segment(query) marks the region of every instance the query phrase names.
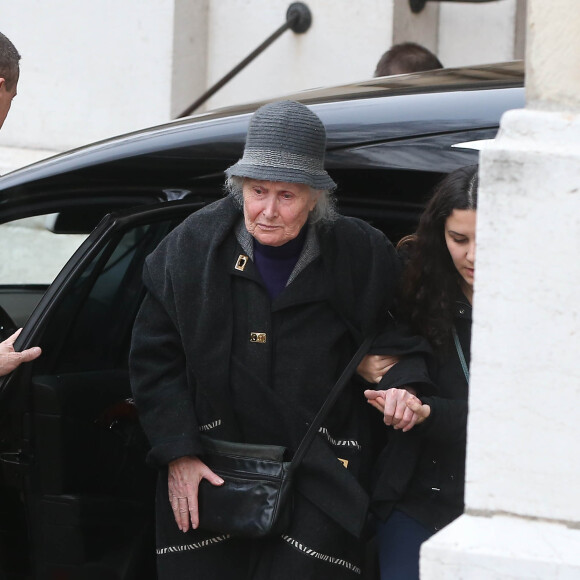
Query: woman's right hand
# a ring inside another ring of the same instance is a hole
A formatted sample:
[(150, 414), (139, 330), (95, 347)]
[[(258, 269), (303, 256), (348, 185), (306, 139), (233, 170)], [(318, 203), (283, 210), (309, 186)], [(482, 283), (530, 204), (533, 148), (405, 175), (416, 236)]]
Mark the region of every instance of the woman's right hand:
[(192, 529), (196, 529), (199, 525), (198, 487), (202, 479), (206, 479), (213, 485), (220, 486), (225, 482), (205, 464), (199, 458), (186, 456), (175, 460), (169, 463), (168, 481), (169, 499), (177, 525), (182, 532), (187, 532), (191, 523)]
[(399, 362), (400, 358), (395, 356), (381, 355), (366, 355), (357, 367), (357, 373), (369, 383), (379, 383), (382, 378), (395, 364)]
[(399, 389), (394, 388), (386, 390), (366, 390), (364, 393), (369, 403), (383, 414), (385, 424), (394, 428), (406, 432), (429, 417), (431, 410), (430, 406), (422, 403), (410, 389)]

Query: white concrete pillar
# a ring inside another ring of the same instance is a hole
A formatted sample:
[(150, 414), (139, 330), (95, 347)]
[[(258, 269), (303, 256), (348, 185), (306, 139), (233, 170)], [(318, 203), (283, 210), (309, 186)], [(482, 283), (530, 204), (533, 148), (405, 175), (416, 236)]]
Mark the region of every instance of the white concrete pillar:
[(576, 0), (529, 0), (526, 66), (527, 108), (506, 113), (494, 146), (482, 152), (472, 355), (465, 515), (434, 536), (422, 547), (421, 580), (471, 579), (492, 580), (506, 579), (569, 580), (580, 578), (580, 463), (577, 448), (580, 426), (576, 411), (580, 405), (580, 290), (580, 74), (580, 23)]
[(209, 0), (175, 0), (174, 15), (173, 44), (171, 66), (172, 80), (170, 102), (170, 118), (175, 118), (203, 93), (207, 89), (208, 63), (208, 34)]
[(427, 48), (436, 55), (438, 54), (439, 12), (439, 4), (434, 2), (428, 2), (420, 13), (413, 13), (410, 7), (409, 0), (394, 0), (393, 33), (393, 44), (405, 42), (415, 42)]
[(438, 43), (438, 56), (445, 67), (465, 66), (514, 60), (515, 56), (517, 4), (517, 0), (497, 0), (489, 3), (468, 3), (444, 2), (440, 3)]

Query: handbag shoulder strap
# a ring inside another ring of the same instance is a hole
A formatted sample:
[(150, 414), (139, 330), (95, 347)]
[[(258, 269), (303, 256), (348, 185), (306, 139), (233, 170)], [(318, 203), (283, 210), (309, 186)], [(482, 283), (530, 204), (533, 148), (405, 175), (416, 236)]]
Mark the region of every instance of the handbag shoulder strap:
[(469, 383), (469, 372), (465, 357), (459, 339), (455, 326), (454, 325), (452, 329), (455, 345), (466, 381)]
[(312, 442), (316, 436), (325, 418), (340, 394), (350, 379), (363, 357), (368, 351), (374, 339), (374, 335), (366, 338), (360, 346), (355, 354), (343, 371), (339, 378), (329, 393), (326, 399), (310, 425), (295, 454), (290, 465), (290, 470), (296, 469), (302, 460)]

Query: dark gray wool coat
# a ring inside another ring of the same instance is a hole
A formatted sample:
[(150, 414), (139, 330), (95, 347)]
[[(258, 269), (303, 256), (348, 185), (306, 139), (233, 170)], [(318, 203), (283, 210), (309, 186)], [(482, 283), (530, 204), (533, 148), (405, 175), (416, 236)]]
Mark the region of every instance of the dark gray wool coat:
[[(265, 540), (242, 540), (208, 532), (201, 529), (182, 534), (174, 523), (167, 496), (167, 463), (184, 455), (201, 455), (200, 432), (224, 440), (283, 445), (295, 451), (311, 420), (364, 336), (384, 325), (401, 266), (395, 251), (385, 235), (358, 219), (341, 217), (329, 226), (311, 225), (300, 261), (284, 291), (272, 301), (251, 258), (242, 271), (235, 268), (241, 254), (252, 256), (251, 238), (243, 226), (241, 211), (229, 196), (188, 217), (147, 259), (143, 274), (148, 293), (135, 323), (130, 360), (132, 388), (142, 424), (151, 444), (149, 462), (160, 467), (157, 514), (157, 549), (160, 578), (331, 578), (361, 577), (360, 541), (356, 541), (365, 521), (369, 501), (363, 484), (373, 458), (369, 422), (382, 420), (378, 413), (371, 411), (356, 381), (344, 392), (298, 471), (294, 523), (286, 536)], [(265, 332), (266, 343), (250, 342), (250, 333)], [(347, 469), (336, 458), (348, 459)]]

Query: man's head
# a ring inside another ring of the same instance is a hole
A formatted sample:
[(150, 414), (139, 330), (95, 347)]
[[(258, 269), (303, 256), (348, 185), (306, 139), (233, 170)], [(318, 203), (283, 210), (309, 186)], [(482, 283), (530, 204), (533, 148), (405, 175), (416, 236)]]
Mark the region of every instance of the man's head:
[(374, 76), (376, 77), (424, 71), (443, 68), (443, 66), (436, 56), (423, 46), (410, 42), (393, 45), (388, 51), (383, 54), (377, 65)]
[(12, 101), (16, 94), (19, 75), (19, 67), (20, 55), (10, 40), (0, 32), (0, 128), (1, 128), (10, 109)]

